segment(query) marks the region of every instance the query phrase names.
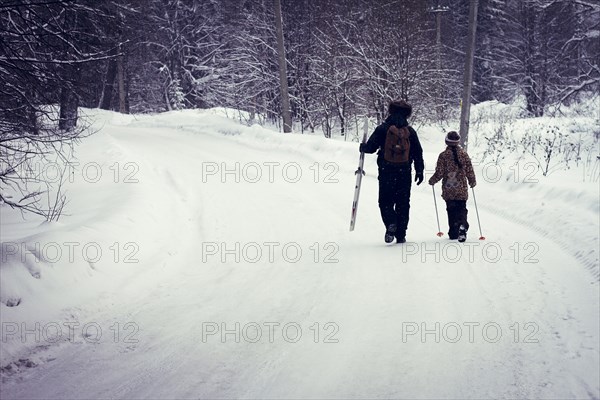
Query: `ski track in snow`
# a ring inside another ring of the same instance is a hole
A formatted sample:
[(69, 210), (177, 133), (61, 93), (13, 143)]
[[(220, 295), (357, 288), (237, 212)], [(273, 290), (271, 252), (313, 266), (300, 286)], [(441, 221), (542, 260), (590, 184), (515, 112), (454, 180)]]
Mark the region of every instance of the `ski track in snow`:
[[(472, 260), (463, 252), (456, 263), (446, 260), (463, 247), (435, 237), (436, 226), (429, 185), (412, 186), (410, 222), (406, 245), (385, 245), (378, 209), (375, 156), (366, 161), (356, 232), (347, 232), (354, 178), (346, 154), (294, 149), (295, 141), (288, 148), (244, 138), (233, 130), (217, 133), (199, 117), (195, 128), (145, 125), (145, 121), (132, 122), (126, 134), (110, 134), (110, 142), (131, 160), (139, 163), (142, 184), (160, 187), (154, 190), (165, 195), (135, 200), (155, 203), (152, 208), (158, 215), (131, 221), (132, 234), (151, 231), (153, 240), (139, 245), (155, 246), (136, 275), (95, 301), (71, 311), (82, 321), (94, 321), (103, 327), (131, 322), (138, 326), (137, 343), (128, 343), (122, 338), (94, 343), (64, 341), (31, 349), (28, 357), (38, 365), (2, 375), (2, 398), (552, 398), (599, 398), (598, 314), (598, 284), (570, 253), (545, 237), (537, 237), (536, 263), (524, 263), (524, 244), (531, 242), (532, 230), (480, 204), (480, 213), (495, 234), (479, 243), (475, 211), (470, 209)], [(297, 162), (308, 176), (312, 163), (332, 161), (349, 169), (337, 172), (338, 183), (315, 183), (312, 177), (293, 184), (280, 179), (252, 183), (214, 178), (202, 183), (202, 163), (264, 162)], [(273, 263), (264, 256), (257, 263), (225, 261), (215, 254), (202, 263), (202, 245), (208, 243), (236, 244), (274, 242), (298, 244), (304, 252), (298, 263), (287, 262), (278, 255)], [(226, 323), (231, 330), (236, 322), (263, 326), (263, 336), (257, 343), (216, 335), (202, 339), (203, 323)], [(436, 343), (436, 334), (402, 336), (410, 326), (434, 328), (436, 323), (448, 329)], [(288, 323), (300, 324), (303, 334), (295, 344), (284, 339), (279, 328)], [(485, 341), (480, 328), (488, 322), (503, 329), (496, 343)], [(502, 249), (502, 258), (483, 257), (481, 249), (487, 242)], [(263, 323), (278, 323), (272, 344)], [(445, 209), (439, 204), (441, 230), (446, 231)], [(462, 327), (462, 336), (453, 344), (452, 339), (455, 325)], [(465, 323), (478, 324), (471, 342)], [(310, 248), (315, 242), (321, 246), (317, 263)], [(333, 248), (336, 263), (322, 262)], [(517, 260), (509, 247), (517, 243), (521, 247)], [(325, 337), (333, 332), (337, 343), (324, 343)], [(317, 344), (311, 326), (320, 323)], [(135, 201), (125, 205), (135, 209)]]

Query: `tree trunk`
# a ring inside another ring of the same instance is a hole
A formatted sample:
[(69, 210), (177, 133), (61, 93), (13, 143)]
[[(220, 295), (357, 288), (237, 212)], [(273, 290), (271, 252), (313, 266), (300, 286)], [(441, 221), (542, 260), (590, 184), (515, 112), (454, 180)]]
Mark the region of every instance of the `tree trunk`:
[(60, 103), (59, 129), (67, 131), (75, 128), (76, 124), (77, 124), (78, 114), (79, 97), (72, 87), (68, 84), (66, 84), (61, 88)]
[(124, 62), (123, 48), (121, 45), (119, 48), (119, 55), (117, 59), (117, 74), (118, 78), (119, 98), (119, 113), (128, 113), (127, 106), (127, 95), (125, 81), (125, 69)]
[(28, 86), (26, 89), (27, 97), (30, 101), (30, 104), (24, 106), (27, 120), (26, 126), (29, 133), (33, 135), (39, 135), (39, 126), (37, 113), (37, 109), (32, 104), (38, 104), (38, 96), (34, 87)]
[[(79, 97), (76, 91), (79, 85), (80, 68), (76, 65), (72, 64), (65, 64), (60, 70), (60, 91), (59, 129), (65, 131), (70, 131), (76, 127), (78, 115)], [(76, 17), (72, 12), (65, 11), (64, 17), (65, 19), (64, 26), (67, 31), (76, 25)], [(66, 60), (68, 58), (69, 50), (65, 44), (62, 52)]]
[(110, 110), (111, 108), (112, 100), (114, 89), (114, 85), (117, 73), (117, 61), (114, 59), (109, 59), (108, 67), (104, 84), (102, 93), (99, 104), (99, 109)]
[(285, 133), (291, 132), (292, 126), (287, 78), (287, 70), (286, 59), (283, 35), (282, 18), (281, 7), (280, 0), (274, 0), (275, 21), (276, 27), (277, 45), (279, 64), (280, 87), (282, 104), (283, 129)]

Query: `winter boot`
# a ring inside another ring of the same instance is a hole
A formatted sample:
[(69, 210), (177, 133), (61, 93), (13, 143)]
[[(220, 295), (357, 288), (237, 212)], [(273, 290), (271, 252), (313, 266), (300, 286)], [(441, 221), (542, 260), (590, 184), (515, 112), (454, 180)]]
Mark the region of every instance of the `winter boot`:
[(387, 228), (386, 230), (385, 237), (384, 239), (386, 243), (391, 243), (394, 239), (397, 228), (397, 225), (395, 224), (390, 224)]
[(405, 237), (406, 235), (406, 229), (401, 229), (397, 230), (395, 235), (396, 239), (396, 243), (405, 243), (406, 241)]
[(467, 231), (464, 225), (460, 225), (459, 230), (458, 237), (458, 241), (461, 242), (465, 242), (466, 240), (467, 235)]

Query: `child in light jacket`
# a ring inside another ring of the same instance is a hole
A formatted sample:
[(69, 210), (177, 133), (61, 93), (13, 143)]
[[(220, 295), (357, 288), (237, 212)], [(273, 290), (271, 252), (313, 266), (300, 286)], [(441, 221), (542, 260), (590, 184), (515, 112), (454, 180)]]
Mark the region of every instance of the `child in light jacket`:
[(449, 229), (448, 233), (450, 240), (459, 239), (457, 240), (464, 243), (469, 226), (467, 219), (468, 211), (466, 207), (466, 202), (468, 198), (468, 191), (467, 182), (472, 189), (476, 184), (476, 179), (470, 158), (466, 151), (465, 152), (459, 144), (460, 140), (460, 134), (454, 131), (449, 131), (446, 136), (445, 141), (447, 148), (439, 155), (435, 172), (429, 180), (429, 184), (433, 185), (442, 179), (442, 198), (446, 201), (448, 218)]

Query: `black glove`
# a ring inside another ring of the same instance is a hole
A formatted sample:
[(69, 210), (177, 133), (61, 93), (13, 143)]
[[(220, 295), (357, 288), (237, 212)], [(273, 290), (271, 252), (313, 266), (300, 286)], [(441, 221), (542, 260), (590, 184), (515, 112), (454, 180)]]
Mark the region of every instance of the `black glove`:
[(359, 148), (360, 153), (366, 152), (364, 151), (365, 143), (360, 143)]
[(423, 182), (424, 177), (422, 172), (420, 173), (416, 173), (415, 178), (415, 183), (416, 181), (418, 186), (419, 185)]

